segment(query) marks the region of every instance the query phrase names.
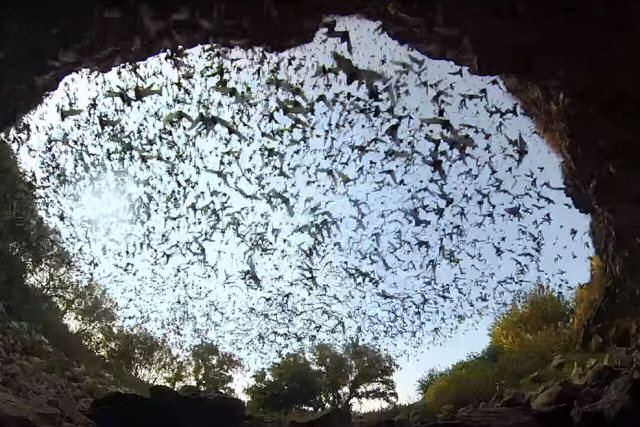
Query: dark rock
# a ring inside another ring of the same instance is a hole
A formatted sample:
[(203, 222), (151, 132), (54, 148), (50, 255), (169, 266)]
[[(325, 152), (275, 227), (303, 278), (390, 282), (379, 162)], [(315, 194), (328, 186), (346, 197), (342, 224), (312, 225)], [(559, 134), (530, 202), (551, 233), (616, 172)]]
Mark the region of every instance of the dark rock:
[(471, 412), (457, 415), (450, 419), (437, 421), (418, 425), (426, 427), (566, 427), (572, 425), (564, 420), (557, 420), (551, 417), (554, 414), (541, 414), (528, 408), (515, 408), (499, 407), (493, 408), (477, 409)]
[(543, 392), (532, 398), (531, 403), (531, 408), (539, 412), (542, 419), (548, 422), (561, 423), (563, 422), (570, 423), (571, 417), (571, 411), (573, 406), (573, 402), (580, 392), (580, 387), (567, 381), (561, 381), (550, 385)]
[(526, 398), (524, 393), (521, 391), (513, 389), (508, 389), (504, 391), (503, 396), (497, 406), (504, 407), (528, 407), (529, 405)]
[(42, 424), (41, 420), (35, 415), (30, 407), (26, 402), (19, 398), (6, 393), (0, 393), (0, 426), (5, 427), (38, 427), (38, 424)]
[(591, 387), (603, 387), (610, 383), (619, 376), (620, 372), (612, 367), (604, 365), (597, 363), (586, 375), (585, 380), (585, 384)]
[(179, 394), (185, 396), (191, 396), (193, 397), (200, 396), (201, 391), (198, 387), (191, 385), (183, 385), (178, 391)]
[(243, 402), (237, 399), (221, 395), (211, 396), (186, 396), (170, 392), (165, 388), (153, 387), (153, 397), (148, 398), (133, 394), (115, 392), (93, 402), (90, 411), (89, 417), (100, 427), (130, 427), (145, 425), (163, 427), (233, 427), (243, 425), (246, 420), (246, 410)]
[[(291, 421), (290, 427), (350, 427), (352, 424), (351, 413), (348, 411), (340, 409), (333, 409), (315, 418), (303, 422)], [(389, 425), (396, 425), (394, 420), (387, 420), (394, 423)]]
[(559, 405), (572, 404), (574, 399), (577, 397), (580, 392), (580, 388), (575, 385), (565, 381), (561, 381), (552, 384), (544, 388), (544, 390), (536, 396), (532, 397), (531, 404), (532, 408), (538, 411), (544, 411)]
[(615, 348), (610, 350), (605, 357), (603, 364), (609, 366), (616, 368), (630, 368), (633, 364), (633, 357), (629, 350), (625, 348)]
[(35, 415), (41, 420), (48, 425), (57, 425), (61, 423), (61, 414), (59, 410), (53, 407), (45, 406), (34, 410)]
[(560, 356), (555, 356), (550, 365), (552, 369), (561, 369), (563, 368), (565, 364), (565, 360), (564, 358)]
[(593, 352), (598, 352), (602, 350), (603, 346), (603, 339), (596, 332), (592, 337), (589, 343), (588, 349)]
[(57, 400), (56, 405), (62, 412), (66, 418), (73, 422), (76, 425), (87, 425), (91, 423), (89, 419), (84, 416), (80, 411), (76, 403), (70, 399), (66, 398), (62, 398)]
[(629, 427), (640, 425), (640, 379), (635, 379), (629, 375), (624, 375), (611, 383), (606, 389), (601, 399), (594, 401), (597, 397), (597, 391), (592, 396), (587, 395), (583, 402), (584, 396), (576, 400), (576, 404), (571, 413), (575, 426), (580, 427), (598, 427), (602, 426)]
[(571, 373), (569, 377), (569, 378), (574, 384), (583, 385), (585, 381), (585, 376), (583, 368), (576, 362), (575, 362)]

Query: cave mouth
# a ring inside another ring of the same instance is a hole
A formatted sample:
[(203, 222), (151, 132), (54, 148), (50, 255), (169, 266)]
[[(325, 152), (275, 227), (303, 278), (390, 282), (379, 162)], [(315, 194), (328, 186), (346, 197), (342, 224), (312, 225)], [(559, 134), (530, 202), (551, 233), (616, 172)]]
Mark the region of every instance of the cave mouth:
[(502, 308), (514, 294), (542, 283), (564, 293), (588, 279), (587, 257), (592, 254), (587, 218), (577, 213), (565, 195), (557, 156), (550, 150), (499, 78), (471, 76), (467, 68), (431, 59), (383, 34), (378, 23), (353, 17), (339, 17), (325, 23), (312, 42), (278, 54), (212, 46), (163, 53), (144, 62), (125, 65), (104, 74), (82, 72), (72, 75), (8, 136), (24, 170), (35, 179), (44, 218), (61, 233), (61, 239), (79, 265), (81, 279), (104, 286), (119, 308), (122, 322), (131, 327), (144, 325), (181, 347), (205, 336), (251, 359), (256, 347), (266, 357), (315, 342), (360, 339), (403, 351), (450, 336), (461, 322)]

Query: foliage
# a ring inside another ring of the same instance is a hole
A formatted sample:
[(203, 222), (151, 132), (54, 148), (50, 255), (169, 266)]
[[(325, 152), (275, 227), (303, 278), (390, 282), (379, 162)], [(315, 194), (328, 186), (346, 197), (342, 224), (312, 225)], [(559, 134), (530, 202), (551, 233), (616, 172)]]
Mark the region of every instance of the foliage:
[(570, 351), (572, 347), (572, 332), (570, 326), (570, 304), (558, 296), (544, 289), (539, 289), (518, 300), (515, 304), (494, 322), (491, 331), (491, 343), (479, 354), (471, 354), (464, 360), (443, 371), (432, 369), (418, 381), (418, 387), (428, 408), (436, 412), (444, 405), (451, 404), (456, 408), (489, 400), (497, 392), (506, 388), (519, 387), (525, 378), (536, 372), (547, 368), (555, 353)]
[[(193, 377), (198, 388), (206, 392), (211, 393), (221, 392), (227, 394), (234, 394), (230, 386), (233, 379), (232, 374), (242, 367), (242, 363), (236, 356), (231, 353), (220, 351), (215, 344), (205, 342), (193, 347), (191, 352), (192, 372)], [(178, 365), (177, 369), (181, 369), (181, 365)], [(173, 375), (179, 376), (180, 372)]]
[(246, 393), (249, 397), (248, 410), (253, 413), (289, 413), (294, 410), (310, 410), (315, 412), (323, 408), (323, 403), (320, 397), (322, 393), (322, 384), (320, 371), (312, 366), (310, 360), (303, 355), (294, 353), (283, 357), (280, 362), (273, 364), (268, 371), (260, 370), (253, 375), (254, 384), (246, 389)]
[(531, 293), (514, 305), (494, 322), (491, 332), (491, 340), (493, 344), (500, 346), (507, 350), (517, 351), (533, 349), (543, 343), (553, 350), (560, 346), (565, 344), (566, 332), (570, 317), (570, 304), (560, 297), (546, 290), (542, 289)]
[(434, 367), (432, 368), (419, 379), (417, 383), (417, 390), (420, 395), (424, 396), (427, 391), (430, 387), (438, 382), (447, 372)]
[[(353, 400), (370, 399), (393, 402), (397, 397), (393, 375), (398, 366), (391, 357), (382, 353), (378, 349), (353, 342), (345, 347), (341, 353), (330, 345), (320, 344), (315, 347), (310, 358), (301, 353), (288, 355), (279, 362), (271, 367), (269, 372), (261, 371), (254, 375), (255, 384), (247, 389), (247, 393), (250, 397), (249, 408), (255, 413), (283, 412), (288, 413), (295, 410), (307, 410), (316, 411), (329, 408), (349, 408)], [(295, 399), (288, 394), (295, 392)]]
[(171, 357), (172, 353), (168, 344), (158, 339), (149, 332), (142, 328), (138, 328), (131, 330), (126, 330), (122, 328), (117, 328), (109, 338), (111, 346), (107, 351), (106, 358), (121, 370), (131, 374), (144, 381), (150, 383), (154, 383), (162, 378), (162, 368)]
[(370, 399), (391, 402), (397, 399), (393, 377), (397, 365), (391, 357), (382, 353), (375, 348), (355, 343), (351, 343), (345, 347), (342, 353), (336, 352), (331, 346), (323, 344), (316, 346), (313, 356), (314, 363), (323, 373), (323, 399), (327, 406), (344, 408), (349, 407), (353, 400)]
[(443, 405), (452, 404), (456, 409), (469, 404), (476, 404), (480, 402), (489, 400), (496, 392), (496, 386), (499, 380), (495, 364), (481, 357), (473, 356), (468, 359), (455, 365), (442, 373), (436, 381), (427, 388), (423, 396), (424, 402), (429, 409), (437, 413)]

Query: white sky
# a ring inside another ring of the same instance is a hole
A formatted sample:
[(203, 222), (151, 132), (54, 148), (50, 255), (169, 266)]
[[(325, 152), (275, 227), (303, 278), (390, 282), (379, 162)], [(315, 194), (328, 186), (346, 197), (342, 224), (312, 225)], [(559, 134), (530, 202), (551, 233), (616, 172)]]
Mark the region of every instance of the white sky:
[[(451, 62), (432, 60), (379, 32), (379, 24), (353, 17), (340, 17), (337, 29), (349, 29), (353, 50), (321, 29), (312, 42), (279, 54), (199, 45), (173, 61), (165, 53), (131, 67), (121, 67), (102, 75), (86, 72), (70, 75), (28, 118), (29, 134), (12, 133), (10, 137), (24, 169), (36, 175), (44, 218), (57, 228), (82, 269), (105, 286), (120, 305), (125, 324), (144, 324), (182, 346), (204, 335), (240, 355), (253, 368), (275, 359), (278, 351), (304, 347), (315, 341), (343, 342), (354, 335), (403, 355), (397, 385), (403, 401), (414, 395), (415, 380), (433, 365), (444, 367), (485, 346), (490, 315), (509, 301), (513, 293), (543, 282), (564, 292), (589, 279), (587, 258), (594, 252), (588, 235), (588, 218), (574, 209), (563, 191), (558, 157), (550, 151), (520, 107), (501, 118), (497, 111), (511, 109), (516, 102), (497, 78), (472, 76)], [(335, 50), (359, 67), (380, 74), (371, 82), (380, 94), (374, 101), (365, 84), (349, 82), (344, 72), (321, 72), (336, 67)], [(129, 105), (115, 95), (121, 90), (133, 99), (135, 86), (159, 91)], [(118, 161), (116, 152), (129, 145), (135, 155)], [(480, 321), (478, 330), (456, 332), (461, 321), (466, 325)], [(435, 157), (443, 159), (444, 177), (430, 166)], [(471, 141), (464, 157), (452, 141)], [(198, 114), (225, 120), (197, 123)], [(517, 152), (519, 136), (526, 144), (527, 154)], [(312, 265), (315, 281), (309, 280), (308, 265)], [(437, 117), (441, 111), (453, 130)], [(427, 349), (434, 341), (446, 346)], [(482, 322), (478, 313), (490, 314)]]

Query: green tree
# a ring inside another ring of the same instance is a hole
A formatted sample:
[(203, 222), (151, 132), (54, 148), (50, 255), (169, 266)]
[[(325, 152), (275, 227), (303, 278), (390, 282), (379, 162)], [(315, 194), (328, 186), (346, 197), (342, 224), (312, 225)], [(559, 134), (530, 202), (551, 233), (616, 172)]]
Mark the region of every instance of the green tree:
[(354, 400), (370, 399), (375, 400), (382, 400), (390, 403), (397, 399), (393, 375), (397, 369), (397, 365), (391, 356), (384, 354), (376, 348), (355, 343), (348, 344), (340, 354), (329, 345), (323, 344), (316, 346), (313, 357), (315, 364), (322, 373), (322, 398), (329, 407), (344, 408), (349, 408)]
[(448, 371), (446, 370), (441, 370), (437, 368), (432, 368), (425, 373), (422, 377), (418, 379), (417, 384), (417, 390), (420, 395), (424, 396), (428, 389), (439, 381), (443, 376), (447, 375)]
[(108, 333), (105, 339), (110, 346), (106, 351), (105, 357), (110, 363), (121, 371), (132, 375), (148, 383), (157, 383), (163, 380), (167, 364), (174, 356), (171, 348), (168, 343), (142, 328), (136, 328), (132, 330), (126, 330), (122, 328), (117, 328)]
[(242, 368), (242, 363), (236, 356), (231, 353), (221, 351), (215, 344), (204, 342), (193, 347), (191, 351), (192, 375), (197, 387), (202, 390), (209, 393), (218, 393), (233, 394), (230, 384), (233, 380), (233, 374)]
[(324, 406), (321, 398), (322, 390), (322, 373), (311, 365), (311, 361), (302, 354), (291, 353), (282, 358), (279, 362), (272, 365), (268, 371), (260, 370), (253, 375), (254, 384), (247, 388), (246, 392), (250, 399), (248, 406), (251, 413), (276, 413), (287, 414), (294, 410), (310, 410), (315, 412), (321, 410)]

